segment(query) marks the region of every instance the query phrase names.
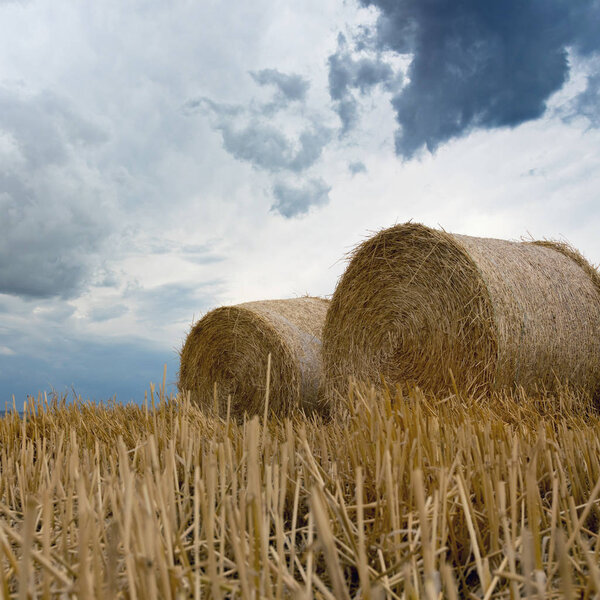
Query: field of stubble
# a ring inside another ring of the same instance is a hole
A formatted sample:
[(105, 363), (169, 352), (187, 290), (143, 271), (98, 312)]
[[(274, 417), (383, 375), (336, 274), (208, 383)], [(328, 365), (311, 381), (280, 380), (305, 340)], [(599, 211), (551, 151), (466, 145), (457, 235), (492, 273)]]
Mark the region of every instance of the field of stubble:
[(426, 397), (418, 390), (375, 391), (355, 385), (347, 401), (348, 417), (325, 422), (302, 416), (286, 421), (258, 418), (236, 423), (202, 413), (186, 399), (151, 390), (145, 406), (69, 404), (58, 398), (31, 400), (24, 415), (10, 414), (0, 420), (0, 596), (20, 598), (415, 598), (592, 598), (600, 596), (600, 418), (592, 404), (565, 391), (557, 397), (496, 396), (488, 398)]

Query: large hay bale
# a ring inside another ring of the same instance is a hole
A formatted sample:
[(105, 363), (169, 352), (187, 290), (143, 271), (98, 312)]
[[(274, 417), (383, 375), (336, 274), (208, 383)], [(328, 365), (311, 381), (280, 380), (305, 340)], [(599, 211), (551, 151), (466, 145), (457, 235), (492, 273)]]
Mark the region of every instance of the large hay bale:
[(454, 388), (453, 377), (460, 390), (472, 393), (521, 385), (526, 391), (549, 390), (566, 383), (592, 394), (600, 391), (600, 276), (579, 253), (564, 244), (549, 242), (514, 242), (457, 235), (431, 229), (419, 224), (409, 223), (383, 230), (356, 248), (332, 298), (323, 333), (323, 360), (328, 392), (345, 394), (350, 375), (362, 381), (416, 384), (426, 390), (438, 393)]
[(190, 390), (194, 400), (204, 406), (212, 406), (214, 399), (214, 385), (216, 384), (219, 413), (225, 415), (229, 396), (232, 417), (240, 419), (244, 415), (263, 414), (266, 389), (268, 356), (271, 355), (269, 406), (278, 415), (287, 417), (296, 407), (310, 411), (318, 408), (318, 397), (321, 380), (321, 335), (329, 301), (323, 298), (303, 297), (294, 299), (258, 301), (218, 308), (208, 313), (192, 327), (182, 349), (178, 385), (180, 390)]

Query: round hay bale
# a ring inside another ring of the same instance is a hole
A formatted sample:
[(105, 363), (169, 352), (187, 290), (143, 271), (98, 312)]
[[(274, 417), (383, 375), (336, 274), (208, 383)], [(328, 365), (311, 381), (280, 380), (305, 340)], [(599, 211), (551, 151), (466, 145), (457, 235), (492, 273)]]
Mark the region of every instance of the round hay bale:
[(471, 393), (521, 386), (527, 391), (556, 389), (557, 384), (568, 384), (595, 395), (600, 389), (600, 278), (596, 270), (576, 251), (564, 244), (551, 242), (514, 242), (457, 235), (431, 229), (419, 224), (409, 223), (383, 230), (356, 248), (332, 298), (323, 333), (323, 356), (326, 385), (330, 394), (345, 394), (350, 376), (362, 381), (416, 384), (427, 391), (442, 393), (454, 388)]
[(245, 414), (263, 414), (266, 391), (268, 355), (271, 355), (269, 398), (269, 408), (280, 416), (288, 416), (296, 407), (310, 411), (318, 408), (318, 397), (321, 380), (321, 334), (329, 301), (323, 298), (303, 297), (294, 299), (257, 301), (217, 308), (207, 314), (193, 326), (182, 348), (178, 386), (180, 390), (190, 390), (193, 398), (201, 406), (212, 407), (214, 402), (214, 387), (216, 383), (218, 410), (221, 415), (225, 416), (229, 396), (231, 416), (239, 420)]

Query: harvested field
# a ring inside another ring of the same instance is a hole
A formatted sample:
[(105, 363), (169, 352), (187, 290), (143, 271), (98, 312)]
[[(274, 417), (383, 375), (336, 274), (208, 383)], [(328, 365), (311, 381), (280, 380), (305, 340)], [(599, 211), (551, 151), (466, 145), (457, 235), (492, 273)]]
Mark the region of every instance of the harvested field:
[(383, 230), (356, 248), (333, 296), (323, 332), (324, 371), (329, 393), (345, 395), (349, 376), (379, 384), (382, 375), (389, 384), (410, 382), (436, 394), (456, 389), (470, 393), (523, 387), (530, 394), (539, 389), (552, 390), (566, 383), (593, 396), (599, 396), (600, 386), (600, 276), (575, 250), (564, 244), (548, 242), (515, 242), (450, 234), (411, 223)]
[(217, 308), (206, 315), (193, 326), (181, 351), (181, 362), (178, 385), (180, 390), (191, 392), (193, 400), (201, 406), (208, 407), (216, 406), (220, 415), (226, 416), (228, 411), (233, 418), (241, 419), (245, 415), (264, 414), (268, 370), (269, 388), (269, 409), (280, 416), (286, 416), (299, 409), (310, 411), (319, 409), (319, 389), (321, 381), (321, 336), (329, 301), (322, 298), (303, 297), (292, 299), (258, 301)]
[(600, 509), (600, 417), (585, 399), (565, 390), (547, 397), (499, 394), (477, 397), (453, 395), (430, 398), (415, 390), (404, 394), (353, 386), (347, 399), (347, 421), (322, 422), (317, 416), (265, 421), (255, 417), (240, 424), (206, 413), (185, 397), (166, 398), (162, 391), (144, 407), (31, 401), (23, 419), (15, 413), (0, 419), (0, 597), (155, 598), (519, 598), (593, 598), (600, 593)]

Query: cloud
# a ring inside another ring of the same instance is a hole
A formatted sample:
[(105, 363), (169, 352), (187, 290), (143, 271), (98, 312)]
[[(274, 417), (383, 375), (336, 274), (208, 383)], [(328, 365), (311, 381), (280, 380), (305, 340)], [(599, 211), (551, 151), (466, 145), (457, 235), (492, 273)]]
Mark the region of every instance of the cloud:
[(273, 188), (273, 193), (277, 201), (272, 205), (271, 210), (278, 213), (288, 219), (306, 214), (312, 206), (325, 206), (329, 201), (329, 193), (331, 189), (322, 179), (311, 179), (305, 185), (298, 187), (289, 185), (283, 182), (276, 183)]
[(354, 175), (360, 173), (366, 173), (367, 169), (365, 165), (362, 161), (355, 161), (357, 162), (353, 162), (349, 163), (348, 168), (350, 172)]
[[(381, 56), (353, 58), (344, 35), (339, 34), (337, 51), (328, 57), (328, 69), (329, 93), (342, 124), (341, 134), (343, 135), (350, 131), (356, 124), (358, 119), (358, 103), (352, 90), (359, 90), (362, 95), (366, 94), (374, 87), (380, 84), (390, 84), (396, 77), (391, 66), (382, 60)], [(365, 48), (364, 40), (359, 43), (359, 48)]]
[(509, 0), (499, 3), (489, 0), (434, 0), (430, 2), (407, 0), (392, 2), (385, 0), (363, 0), (363, 5), (371, 5), (381, 9), (375, 38), (378, 49), (413, 55), (408, 74), (409, 82), (392, 100), (400, 129), (395, 133), (396, 153), (405, 158), (410, 158), (424, 147), (433, 152), (440, 144), (478, 128), (513, 127), (543, 115), (549, 96), (565, 84), (569, 71), (567, 48), (586, 56), (600, 50), (600, 5), (597, 1), (565, 2), (561, 0)]
[[(307, 116), (305, 108), (309, 82), (298, 74), (285, 74), (275, 69), (265, 69), (249, 73), (259, 86), (274, 86), (276, 91), (272, 101), (266, 104), (257, 103), (253, 98), (245, 105), (218, 102), (206, 97), (193, 98), (183, 105), (184, 115), (205, 114), (214, 117), (213, 128), (221, 133), (224, 149), (231, 156), (273, 176), (278, 176), (283, 173), (298, 175), (313, 167), (320, 159), (324, 149), (333, 140), (332, 129), (324, 124), (324, 119), (313, 113)], [(288, 218), (306, 213), (310, 207), (327, 203), (330, 188), (320, 179), (311, 178), (306, 185), (298, 188), (276, 179), (273, 184), (274, 203), (270, 209)], [(204, 257), (200, 256), (190, 262), (204, 262)], [(302, 105), (292, 110), (291, 103)], [(364, 74), (365, 80), (370, 76)]]
[(232, 104), (221, 102), (217, 102), (207, 97), (197, 97), (189, 100), (185, 102), (182, 108), (183, 115), (190, 116), (199, 113), (209, 114), (212, 113), (220, 117), (234, 117), (245, 113), (245, 109), (242, 105), (236, 104)]
[(294, 137), (290, 137), (263, 115), (261, 110), (256, 110), (251, 106), (244, 108), (238, 105), (219, 103), (207, 98), (198, 98), (186, 102), (184, 109), (185, 114), (207, 113), (217, 117), (214, 127), (221, 132), (224, 150), (238, 160), (250, 163), (255, 167), (272, 173), (283, 171), (299, 173), (311, 167), (319, 159), (324, 148), (331, 139), (331, 130), (321, 123), (313, 119), (309, 126), (305, 127)]
[(50, 393), (54, 390), (60, 394), (74, 390), (85, 399), (109, 401), (116, 393), (118, 401), (142, 403), (150, 382), (159, 383), (162, 379), (163, 367), (167, 363), (167, 380), (169, 392), (174, 391), (178, 363), (176, 349), (159, 348), (145, 340), (138, 339), (105, 341), (88, 336), (83, 337), (69, 336), (59, 345), (54, 344), (52, 351), (42, 356), (37, 351), (3, 356), (0, 374), (0, 407), (4, 407), (4, 402), (11, 404), (13, 393), (20, 409), (28, 394), (33, 395), (45, 391)]
[(276, 107), (282, 107), (291, 101), (298, 101), (302, 102), (306, 99), (306, 95), (310, 85), (306, 79), (297, 74), (286, 74), (281, 72), (276, 69), (264, 69), (262, 70), (250, 73), (255, 82), (261, 86), (272, 85), (277, 89), (277, 93), (273, 103)]
[(0, 130), (13, 136), (24, 159), (30, 168), (36, 168), (67, 162), (69, 155), (69, 147), (94, 145), (106, 141), (107, 137), (99, 127), (80, 116), (67, 100), (49, 92), (43, 92), (30, 96), (23, 91), (12, 89), (0, 88)]
[[(160, 381), (164, 362), (169, 364), (169, 382), (174, 380), (177, 367), (177, 352), (183, 336), (193, 319), (218, 303), (213, 294), (219, 292), (220, 281), (209, 279), (201, 282), (177, 282), (151, 287), (129, 286), (118, 295), (114, 293), (103, 299), (86, 297), (67, 302), (58, 298), (24, 300), (14, 296), (0, 294), (0, 348), (9, 348), (12, 353), (0, 351), (2, 367), (0, 371), (0, 405), (14, 393), (18, 398), (53, 388), (59, 391), (70, 390), (72, 386), (85, 397), (105, 399), (116, 393), (121, 401), (141, 400), (149, 380)], [(118, 323), (111, 323), (111, 318), (122, 315)], [(84, 306), (87, 299), (91, 300), (91, 309)]]
[(165, 323), (172, 323), (178, 321), (191, 322), (192, 316), (203, 313), (216, 303), (216, 298), (223, 284), (221, 279), (213, 279), (197, 283), (177, 282), (145, 288), (134, 288), (124, 294), (124, 298), (132, 302), (135, 306), (135, 317), (142, 322), (152, 322), (158, 319)]
[(227, 257), (221, 254), (215, 254), (212, 244), (186, 244), (180, 247), (180, 251), (185, 260), (196, 265), (208, 265), (218, 263), (225, 261)]
[(0, 214), (2, 218), (2, 235), (0, 239), (0, 293), (42, 298), (56, 296), (67, 298), (75, 295), (93, 270), (95, 256), (112, 229), (105, 189), (99, 184), (97, 172), (85, 162), (87, 150), (103, 143), (105, 139), (103, 132), (72, 109), (67, 102), (54, 95), (46, 93), (29, 96), (21, 91), (0, 88)]
[(125, 314), (130, 310), (123, 304), (118, 304), (114, 305), (102, 305), (94, 307), (89, 314), (90, 319), (95, 322), (105, 322), (117, 318)]
[(578, 116), (582, 116), (588, 119), (590, 126), (596, 128), (600, 127), (600, 73), (595, 73), (587, 77), (587, 84), (585, 89), (563, 107), (559, 111), (567, 122)]
[[(216, 238), (209, 239), (206, 243), (184, 243), (166, 236), (152, 237), (136, 231), (130, 235), (137, 237), (135, 243), (130, 243), (130, 251), (134, 249), (136, 253), (146, 255), (165, 255), (178, 256), (191, 263), (199, 265), (208, 265), (218, 263), (226, 260), (226, 256), (220, 253), (215, 253), (220, 243), (220, 239)], [(119, 281), (115, 274), (100, 268), (97, 274), (96, 285), (101, 285), (113, 286)]]
[(335, 102), (336, 110), (342, 124), (340, 134), (343, 136), (355, 127), (358, 122), (358, 104), (356, 100), (352, 95), (349, 95), (340, 99)]
[(105, 264), (101, 264), (94, 269), (90, 277), (90, 285), (102, 288), (102, 287), (109, 288), (117, 288), (121, 280), (119, 274), (113, 269)]
[(272, 172), (284, 170), (298, 173), (312, 166), (320, 157), (323, 149), (330, 139), (330, 132), (328, 128), (316, 124), (310, 129), (303, 130), (295, 140), (288, 137), (277, 128), (268, 123), (253, 119), (250, 123), (239, 129), (234, 126), (229, 122), (224, 122), (219, 125), (225, 150), (236, 158), (250, 163), (254, 166)]

